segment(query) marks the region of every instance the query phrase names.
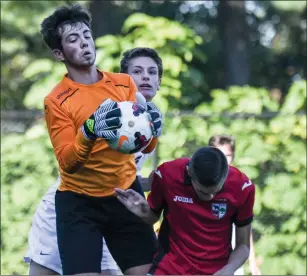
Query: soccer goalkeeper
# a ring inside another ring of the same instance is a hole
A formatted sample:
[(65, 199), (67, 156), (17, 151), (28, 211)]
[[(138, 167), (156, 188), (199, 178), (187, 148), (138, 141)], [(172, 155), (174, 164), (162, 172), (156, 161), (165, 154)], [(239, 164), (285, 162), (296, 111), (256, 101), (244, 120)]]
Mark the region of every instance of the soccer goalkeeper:
[[(138, 217), (131, 213), (119, 203), (114, 194), (114, 187), (125, 189), (130, 188), (137, 191), (140, 184), (136, 176), (136, 167), (133, 155), (125, 155), (111, 149), (105, 139), (112, 139), (116, 133), (116, 129), (119, 125), (121, 115), (117, 105), (117, 101), (136, 101), (135, 93), (137, 88), (130, 76), (126, 74), (116, 74), (98, 70), (94, 64), (96, 55), (95, 47), (90, 28), (90, 15), (79, 6), (75, 5), (71, 7), (61, 7), (43, 21), (41, 33), (45, 42), (50, 48), (56, 59), (64, 63), (67, 69), (67, 73), (60, 82), (44, 100), (46, 121), (50, 137), (59, 166), (61, 181), (55, 196), (55, 200), (57, 240), (62, 264), (63, 274), (94, 273), (101, 273), (102, 241), (103, 236), (112, 255), (122, 271), (126, 274), (146, 274), (150, 265), (156, 243), (155, 237), (152, 227), (146, 224)], [(161, 113), (154, 105), (150, 105), (149, 111), (158, 114), (153, 121), (155, 138), (145, 150), (149, 152), (153, 150), (157, 142), (157, 137), (161, 134), (162, 126)]]
[[(56, 228), (55, 195), (57, 189), (60, 183), (60, 177), (56, 183), (52, 185), (41, 201), (34, 215), (28, 239), (28, 249), (24, 257), (25, 261), (30, 263), (29, 275), (54, 275), (63, 274), (57, 242)], [(153, 99), (159, 89), (163, 71), (162, 61), (158, 54), (154, 49), (148, 48), (134, 48), (125, 52), (121, 61), (120, 70), (121, 73), (128, 73), (134, 81), (138, 90), (145, 98), (149, 102)], [(104, 239), (102, 239), (102, 246), (101, 273), (105, 275), (118, 275), (117, 266), (109, 251)], [(138, 151), (135, 155), (135, 160), (137, 168), (137, 175), (140, 176), (142, 167), (146, 159), (152, 155), (153, 152), (145, 154)], [(142, 193), (140, 185), (139, 192)]]

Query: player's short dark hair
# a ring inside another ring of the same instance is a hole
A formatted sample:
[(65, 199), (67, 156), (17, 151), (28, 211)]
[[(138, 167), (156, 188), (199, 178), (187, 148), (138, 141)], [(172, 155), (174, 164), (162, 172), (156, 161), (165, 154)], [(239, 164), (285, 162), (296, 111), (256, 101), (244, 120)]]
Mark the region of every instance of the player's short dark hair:
[(212, 147), (216, 147), (224, 145), (229, 145), (234, 156), (235, 150), (235, 138), (229, 135), (223, 134), (219, 134), (221, 135), (215, 135), (210, 138), (209, 141), (208, 145)]
[(65, 24), (69, 24), (73, 26), (77, 24), (83, 23), (91, 28), (91, 14), (80, 5), (76, 4), (70, 7), (64, 6), (57, 8), (55, 12), (49, 16), (44, 19), (41, 24), (41, 34), (46, 45), (51, 49), (62, 49), (61, 39), (61, 35), (58, 30)]
[(158, 54), (154, 49), (145, 47), (137, 47), (123, 53), (123, 58), (121, 59), (120, 66), (120, 72), (123, 73), (128, 73), (128, 69), (129, 61), (134, 58), (137, 57), (149, 57), (153, 59), (157, 65), (159, 78), (161, 79), (163, 74), (163, 65), (162, 60)]
[(202, 185), (208, 187), (212, 187), (217, 185), (226, 179), (228, 172), (228, 165), (226, 157), (223, 152), (216, 148), (212, 147), (204, 147), (197, 150), (193, 155), (190, 161), (189, 165), (189, 169), (192, 179), (194, 178), (196, 180)]

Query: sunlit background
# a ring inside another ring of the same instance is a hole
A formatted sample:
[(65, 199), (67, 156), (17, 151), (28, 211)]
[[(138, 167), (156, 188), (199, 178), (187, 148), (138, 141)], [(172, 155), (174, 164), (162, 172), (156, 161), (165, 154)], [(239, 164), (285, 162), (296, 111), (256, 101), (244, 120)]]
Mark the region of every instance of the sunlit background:
[[(306, 73), (303, 68), (306, 63), (306, 20), (307, 10), (306, 1), (71, 1), (1, 1), (1, 275), (28, 274), (28, 267), (23, 262), (31, 220), (40, 199), (57, 177), (57, 165), (42, 115), (43, 99), (65, 73), (65, 67), (53, 59), (49, 50), (43, 43), (39, 32), (41, 21), (59, 5), (77, 3), (88, 7), (93, 17), (92, 25), (97, 47), (97, 66), (103, 70), (118, 72), (122, 52), (133, 47), (144, 46), (155, 48), (162, 58), (165, 70), (160, 91), (154, 101), (165, 114), (164, 130), (155, 157), (147, 162), (142, 172), (145, 178), (156, 164), (175, 158), (190, 155), (197, 148), (207, 144), (210, 135), (225, 133), (233, 135), (237, 141), (235, 165), (248, 175), (256, 185), (255, 219), (253, 229), (257, 262), (263, 275), (306, 275)], [(248, 261), (244, 268), (246, 274), (250, 274)]]

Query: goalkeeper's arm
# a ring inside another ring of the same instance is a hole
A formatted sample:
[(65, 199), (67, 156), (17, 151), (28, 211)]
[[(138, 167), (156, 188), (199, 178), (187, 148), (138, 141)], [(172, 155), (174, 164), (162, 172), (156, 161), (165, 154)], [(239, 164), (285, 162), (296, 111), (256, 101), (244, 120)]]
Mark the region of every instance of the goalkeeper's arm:
[[(105, 135), (114, 135), (114, 130), (109, 132), (108, 127), (96, 126), (100, 124), (104, 126), (109, 125), (101, 119), (98, 123), (94, 121), (93, 126), (90, 130), (85, 130), (83, 125), (76, 131), (75, 124), (68, 114), (50, 98), (46, 97), (44, 101), (44, 104), (48, 111), (44, 112), (49, 134), (57, 160), (61, 169), (68, 173), (74, 173), (84, 165), (88, 158), (97, 137), (104, 138), (109, 138)], [(107, 118), (106, 114), (102, 112), (100, 117), (96, 116), (94, 120), (103, 117)], [(117, 122), (120, 120), (115, 120), (111, 118), (112, 123)], [(97, 111), (88, 119), (93, 120), (93, 116)], [(88, 120), (84, 123), (87, 124)]]

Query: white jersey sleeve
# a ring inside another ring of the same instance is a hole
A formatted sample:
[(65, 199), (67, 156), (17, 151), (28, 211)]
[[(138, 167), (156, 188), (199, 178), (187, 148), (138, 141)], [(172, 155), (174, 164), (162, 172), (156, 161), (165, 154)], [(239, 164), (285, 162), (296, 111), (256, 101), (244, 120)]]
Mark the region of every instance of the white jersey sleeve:
[(153, 151), (152, 152), (148, 154), (143, 154), (145, 153), (139, 152), (135, 153), (135, 161), (137, 169), (137, 174), (138, 176), (142, 176), (141, 173), (142, 168), (146, 160), (150, 157), (154, 155), (155, 150)]

